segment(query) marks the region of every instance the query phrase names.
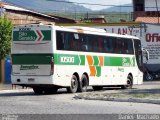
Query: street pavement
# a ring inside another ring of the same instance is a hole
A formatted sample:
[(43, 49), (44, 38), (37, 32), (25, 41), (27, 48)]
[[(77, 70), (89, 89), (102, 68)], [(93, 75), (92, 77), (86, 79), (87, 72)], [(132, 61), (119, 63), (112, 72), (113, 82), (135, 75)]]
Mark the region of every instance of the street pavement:
[[(105, 101), (89, 100), (79, 99), (75, 99), (75, 95), (76, 96), (83, 93), (80, 93), (70, 94), (66, 92), (66, 89), (60, 89), (57, 94), (45, 95), (35, 95), (32, 89), (28, 88), (22, 89), (22, 87), (16, 87), (18, 88), (12, 90), (12, 87), (9, 85), (5, 85), (0, 91), (0, 114), (143, 114), (160, 114), (160, 106), (156, 104), (137, 103), (129, 102), (121, 102)], [(142, 89), (150, 87), (152, 88), (157, 87), (158, 89), (159, 83), (160, 82), (152, 82), (150, 83), (148, 82), (141, 86)], [(113, 91), (119, 91), (119, 89), (105, 88), (104, 87), (104, 91), (110, 92)], [(90, 88), (89, 88), (87, 93), (93, 92), (94, 91)], [(138, 89), (140, 89), (140, 86), (138, 86)], [(137, 86), (133, 87), (136, 89)]]

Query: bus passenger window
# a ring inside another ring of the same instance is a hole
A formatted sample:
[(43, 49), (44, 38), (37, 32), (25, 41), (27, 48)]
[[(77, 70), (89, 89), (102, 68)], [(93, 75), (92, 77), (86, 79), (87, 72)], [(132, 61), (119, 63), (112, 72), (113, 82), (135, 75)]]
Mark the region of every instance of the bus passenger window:
[(70, 45), (71, 47), (70, 42), (70, 33), (69, 32), (65, 32), (64, 41), (64, 49), (66, 50), (70, 50)]
[(57, 42), (56, 40), (57, 44), (57, 49), (60, 50), (64, 50), (64, 33), (60, 32), (57, 32)]
[(95, 38), (93, 41), (92, 47), (92, 51), (95, 52), (99, 51), (98, 50), (98, 44)]
[(112, 45), (110, 44), (112, 44), (109, 38), (104, 38), (103, 45), (103, 52), (106, 53), (110, 53), (112, 48), (111, 49)]
[(116, 38), (115, 41), (115, 50), (114, 48), (115, 52), (115, 53), (120, 54), (122, 53), (121, 46), (122, 46), (121, 43), (122, 45), (121, 40), (122, 42), (121, 38)]
[(127, 46), (128, 40), (129, 39), (123, 39), (122, 42), (122, 54), (128, 54), (129, 53), (128, 48), (128, 44)]
[(83, 35), (82, 37), (81, 35), (81, 43), (80, 43), (82, 47), (81, 50), (82, 51), (88, 51), (88, 47), (87, 42), (88, 37)]
[(116, 53), (114, 52), (115, 48), (115, 44), (116, 40), (115, 42), (116, 39), (112, 37), (111, 37), (108, 39), (109, 43), (109, 53)]
[(128, 42), (128, 48), (129, 54), (134, 54), (133, 45), (133, 43), (131, 39), (129, 39)]
[(106, 39), (104, 39), (103, 42), (103, 52), (106, 53), (108, 52), (108, 44)]
[(101, 36), (99, 36), (98, 41), (98, 51), (96, 52), (103, 52), (104, 47), (103, 49), (104, 46), (103, 45), (103, 40)]
[(70, 42), (70, 50), (71, 50), (75, 51), (77, 46), (76, 45), (76, 41), (74, 37), (74, 35), (75, 34), (71, 33)]

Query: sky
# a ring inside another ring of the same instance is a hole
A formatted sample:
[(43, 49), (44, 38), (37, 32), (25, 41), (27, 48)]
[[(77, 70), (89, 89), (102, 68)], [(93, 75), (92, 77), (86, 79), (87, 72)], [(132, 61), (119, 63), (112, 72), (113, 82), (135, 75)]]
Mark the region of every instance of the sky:
[[(68, 0), (72, 2), (86, 3), (95, 4), (110, 5), (121, 5), (125, 4), (132, 3), (132, 0)], [(108, 6), (104, 6), (90, 5), (82, 5), (93, 10), (99, 10), (107, 7)]]

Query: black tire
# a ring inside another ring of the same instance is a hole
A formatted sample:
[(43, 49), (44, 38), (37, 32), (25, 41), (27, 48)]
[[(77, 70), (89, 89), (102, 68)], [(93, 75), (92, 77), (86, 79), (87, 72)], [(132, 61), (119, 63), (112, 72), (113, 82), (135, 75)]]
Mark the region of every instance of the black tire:
[(36, 88), (33, 88), (34, 93), (39, 95), (42, 94), (43, 94), (43, 89), (38, 87), (34, 87)]
[(94, 91), (98, 91), (103, 89), (103, 86), (92, 86), (92, 87)]
[(88, 83), (88, 79), (87, 79), (86, 75), (83, 74), (79, 83), (78, 88), (78, 92), (86, 92), (87, 90)]
[(133, 86), (133, 79), (131, 75), (128, 75), (127, 79), (126, 83), (127, 81), (127, 85), (124, 85), (120, 87), (123, 89), (131, 89)]
[(72, 75), (71, 82), (71, 86), (67, 88), (67, 91), (70, 93), (76, 93), (78, 89), (78, 80), (76, 76), (74, 75)]

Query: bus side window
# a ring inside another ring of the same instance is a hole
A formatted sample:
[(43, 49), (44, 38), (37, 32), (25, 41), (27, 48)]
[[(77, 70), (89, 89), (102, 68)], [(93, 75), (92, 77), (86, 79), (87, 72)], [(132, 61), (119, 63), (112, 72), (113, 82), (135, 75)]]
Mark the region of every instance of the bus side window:
[(133, 45), (133, 43), (131, 39), (128, 40), (128, 46), (127, 44), (129, 54), (134, 54)]
[(70, 33), (66, 32), (64, 35), (64, 49), (66, 50), (70, 50)]
[(80, 47), (81, 51), (88, 51), (88, 43), (87, 45), (88, 40), (88, 36), (86, 35), (82, 35), (81, 38), (81, 47), (82, 47), (81, 49)]
[(115, 52), (116, 44), (116, 38), (114, 37), (110, 37), (109, 39), (110, 49), (110, 53), (117, 53)]
[(101, 36), (99, 36), (98, 39), (98, 51), (96, 52), (103, 52), (104, 47), (103, 46), (103, 40)]
[(122, 45), (121, 40), (121, 38), (116, 38), (115, 41), (115, 53), (120, 54), (122, 53), (121, 48), (121, 43)]
[(109, 38), (108, 37), (104, 37), (103, 40), (104, 40), (103, 43), (103, 52), (106, 53), (110, 53), (111, 51), (111, 43)]
[(58, 30), (56, 36), (57, 34), (57, 42), (56, 40), (57, 44), (57, 49), (60, 50), (64, 50), (64, 33), (59, 31)]
[(71, 42), (72, 46), (72, 50), (75, 51), (79, 51), (80, 49), (80, 35), (77, 33), (73, 33), (72, 44)]
[(70, 40), (70, 50), (75, 51), (76, 49), (76, 41), (74, 37), (74, 33), (71, 33)]
[(93, 40), (92, 45), (92, 50), (93, 52), (97, 52), (98, 50), (98, 44), (96, 39), (94, 37), (93, 39), (92, 42)]
[(122, 54), (128, 54), (129, 52), (127, 47), (129, 46), (127, 46), (128, 40), (129, 39), (123, 39), (122, 42)]

